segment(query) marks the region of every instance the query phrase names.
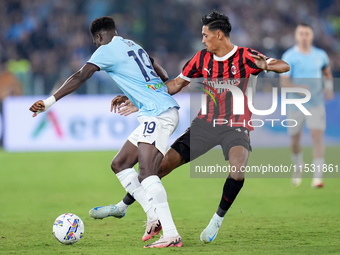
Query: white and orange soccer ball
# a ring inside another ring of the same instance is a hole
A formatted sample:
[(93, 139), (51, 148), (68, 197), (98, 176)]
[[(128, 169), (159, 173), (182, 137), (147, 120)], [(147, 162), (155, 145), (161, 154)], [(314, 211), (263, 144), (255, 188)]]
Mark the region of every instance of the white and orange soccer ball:
[(53, 225), (53, 234), (58, 241), (63, 244), (73, 244), (77, 242), (83, 237), (84, 229), (84, 224), (82, 220), (77, 215), (70, 213), (66, 213), (61, 215), (55, 220), (55, 221)]

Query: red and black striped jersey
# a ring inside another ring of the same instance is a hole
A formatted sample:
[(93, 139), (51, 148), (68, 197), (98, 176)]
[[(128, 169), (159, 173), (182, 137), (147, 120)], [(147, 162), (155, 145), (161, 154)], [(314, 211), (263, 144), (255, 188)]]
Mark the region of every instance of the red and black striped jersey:
[[(203, 50), (199, 52), (185, 64), (180, 77), (189, 81), (193, 78), (203, 78), (203, 85), (207, 91), (213, 91), (218, 93), (218, 97), (216, 94), (210, 93), (214, 98), (214, 99), (207, 95), (207, 109), (206, 114), (202, 115), (202, 109), (198, 114), (198, 118), (211, 123), (214, 119), (221, 119), (228, 120), (228, 126), (241, 126), (245, 127), (249, 130), (253, 130), (252, 126), (250, 125), (251, 113), (248, 107), (248, 102), (246, 92), (248, 86), (256, 86), (255, 80), (257, 76), (262, 70), (256, 66), (254, 58), (250, 57), (249, 54), (257, 55), (262, 54), (252, 49), (234, 46), (233, 50), (223, 57), (218, 57), (206, 50)], [(228, 89), (216, 89), (218, 83), (225, 83), (229, 85), (237, 86), (243, 93), (244, 97), (244, 115), (237, 115), (233, 114), (233, 95)]]

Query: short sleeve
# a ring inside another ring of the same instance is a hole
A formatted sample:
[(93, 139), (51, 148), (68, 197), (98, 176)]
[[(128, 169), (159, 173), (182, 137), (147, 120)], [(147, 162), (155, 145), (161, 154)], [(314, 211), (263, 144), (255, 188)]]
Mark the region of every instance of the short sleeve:
[(112, 57), (112, 53), (108, 52), (108, 49), (106, 45), (102, 45), (104, 46), (101, 46), (95, 51), (91, 57), (87, 62), (87, 63), (92, 64), (96, 66), (101, 70), (107, 70), (108, 68), (112, 68), (112, 67), (114, 63), (114, 58)]
[(202, 55), (202, 50), (201, 52), (199, 52), (187, 62), (184, 66), (180, 75), (181, 78), (185, 80), (190, 81), (191, 77), (192, 78), (204, 77), (203, 76), (201, 72), (198, 67), (199, 65), (199, 61), (201, 53)]

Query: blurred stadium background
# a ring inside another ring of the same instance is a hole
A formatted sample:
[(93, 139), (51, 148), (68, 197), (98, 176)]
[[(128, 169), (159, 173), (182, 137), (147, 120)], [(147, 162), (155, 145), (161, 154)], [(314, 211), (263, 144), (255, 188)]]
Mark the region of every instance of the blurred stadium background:
[[(116, 21), (119, 34), (124, 37), (133, 39), (139, 43), (166, 68), (171, 78), (177, 76), (181, 69), (183, 61), (187, 60), (196, 52), (202, 49), (200, 17), (215, 8), (227, 14), (230, 18), (233, 28), (231, 36), (232, 42), (239, 46), (251, 47), (269, 56), (280, 58), (283, 52), (294, 44), (293, 32), (296, 24), (303, 21), (311, 24), (315, 32), (315, 45), (325, 50), (329, 55), (333, 72), (338, 77), (340, 73), (340, 2), (333, 0), (302, 0), (298, 1), (290, 0), (285, 1), (275, 0), (242, 0), (238, 1), (214, 0), (205, 1), (201, 0), (149, 0), (145, 1), (135, 0), (116, 1), (112, 0), (34, 0), (30, 1), (20, 0), (5, 0), (0, 2), (0, 58), (2, 71), (7, 69), (15, 75), (19, 81), (23, 95), (34, 95), (49, 94), (56, 83), (60, 84), (87, 61), (95, 49), (87, 27), (94, 18), (107, 15), (112, 16)], [(83, 94), (109, 94), (118, 92), (117, 88), (112, 85), (108, 76), (99, 73), (77, 92)]]

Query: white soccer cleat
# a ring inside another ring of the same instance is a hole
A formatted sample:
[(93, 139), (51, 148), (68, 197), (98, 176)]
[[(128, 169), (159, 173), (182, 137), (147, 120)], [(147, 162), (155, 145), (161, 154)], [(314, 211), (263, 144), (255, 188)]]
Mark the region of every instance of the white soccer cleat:
[(157, 248), (174, 247), (180, 247), (183, 245), (182, 238), (179, 236), (181, 235), (178, 235), (174, 237), (167, 237), (161, 236), (159, 240), (151, 244), (144, 246), (144, 248)]
[(291, 182), (293, 186), (297, 187), (301, 185), (302, 181), (302, 178), (292, 178)]
[(200, 241), (204, 242), (205, 243), (209, 243), (213, 241), (217, 235), (218, 232), (220, 227), (221, 227), (221, 223), (219, 220), (212, 218), (210, 222), (207, 227), (203, 230), (200, 236)]
[(147, 221), (146, 224), (146, 229), (144, 234), (142, 238), (143, 241), (146, 241), (150, 239), (156, 235), (158, 235), (162, 228), (161, 222), (157, 219), (153, 221)]
[(296, 167), (295, 171), (293, 173), (291, 181), (292, 185), (296, 187), (300, 186), (302, 182), (302, 169), (300, 167)]
[(93, 208), (89, 211), (89, 214), (92, 218), (97, 219), (101, 219), (112, 216), (117, 218), (121, 218), (125, 216), (127, 210), (121, 211), (119, 210), (118, 206), (110, 204), (109, 206), (101, 206)]
[(321, 178), (313, 178), (311, 185), (312, 188), (323, 188), (324, 186), (324, 184)]

